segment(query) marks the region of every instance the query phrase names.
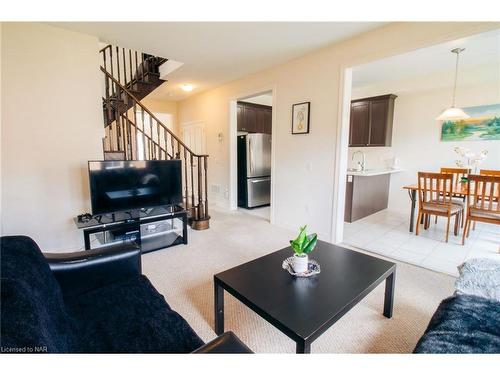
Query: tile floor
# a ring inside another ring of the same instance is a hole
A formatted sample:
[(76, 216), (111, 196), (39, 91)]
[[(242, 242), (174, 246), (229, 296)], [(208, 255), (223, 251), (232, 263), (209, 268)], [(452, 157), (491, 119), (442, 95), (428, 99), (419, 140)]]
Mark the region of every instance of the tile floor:
[(438, 218), (438, 223), (434, 224), (433, 219), (429, 230), (423, 230), (423, 226), (420, 227), (421, 231), (419, 237), (408, 231), (409, 223), (408, 213), (403, 213), (388, 210), (384, 210), (352, 223), (344, 223), (344, 243), (348, 245), (363, 249), (391, 258), (433, 270), (457, 276), (457, 266), (467, 259), (477, 257), (491, 257), (500, 259), (500, 226), (480, 223), (476, 224), (476, 230), (471, 232), (464, 246), (461, 245), (462, 230), (455, 238), (451, 224), (449, 242), (445, 243), (445, 218)]

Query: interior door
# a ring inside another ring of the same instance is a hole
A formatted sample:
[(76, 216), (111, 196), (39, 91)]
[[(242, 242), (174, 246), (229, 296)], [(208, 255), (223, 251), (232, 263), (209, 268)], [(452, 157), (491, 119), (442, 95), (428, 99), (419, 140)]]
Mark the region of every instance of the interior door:
[(205, 154), (206, 141), (205, 136), (205, 126), (204, 122), (197, 122), (195, 123), (183, 124), (181, 128), (181, 139), (194, 153), (199, 154)]
[[(196, 154), (206, 154), (205, 122), (195, 122), (193, 123), (188, 123), (181, 125), (181, 139), (188, 148)], [(188, 171), (187, 178), (183, 177), (183, 181), (188, 181), (188, 195), (193, 194), (192, 188), (195, 188), (194, 194), (198, 194), (196, 189), (198, 180), (198, 162), (197, 158), (193, 158), (193, 162), (192, 166), (193, 170), (193, 183), (191, 183), (191, 163), (189, 154), (188, 153), (186, 162)], [(184, 156), (181, 152), (181, 160)], [(183, 175), (184, 173), (184, 167), (183, 169)]]

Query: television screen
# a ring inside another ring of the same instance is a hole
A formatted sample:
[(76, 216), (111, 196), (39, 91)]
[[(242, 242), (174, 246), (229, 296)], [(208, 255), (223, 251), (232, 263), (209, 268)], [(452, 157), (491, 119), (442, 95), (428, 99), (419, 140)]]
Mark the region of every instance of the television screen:
[(159, 161), (88, 161), (92, 211), (94, 215), (161, 206), (173, 205), (182, 203), (182, 183), (181, 160), (163, 160)]

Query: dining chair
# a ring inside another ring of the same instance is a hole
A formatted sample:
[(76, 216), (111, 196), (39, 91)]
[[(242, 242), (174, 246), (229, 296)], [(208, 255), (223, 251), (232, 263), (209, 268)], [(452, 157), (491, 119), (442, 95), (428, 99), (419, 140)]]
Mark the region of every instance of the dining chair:
[[(467, 178), (467, 177), (470, 172), (470, 168), (457, 168), (444, 167), (440, 168), (440, 173), (452, 174), (453, 178), (452, 185), (452, 190), (455, 191), (460, 190), (460, 183), (462, 179), (463, 178)], [(460, 198), (464, 198), (464, 195), (460, 194), (454, 194), (455, 196), (459, 196)]]
[(465, 238), (469, 236), (471, 222), (481, 222), (500, 225), (500, 208), (499, 204), (500, 186), (500, 175), (496, 176), (492, 175), (469, 175), (468, 180), (468, 189), (469, 193), (468, 198), (468, 203), (465, 227), (462, 236), (462, 245), (465, 245)]
[(500, 170), (491, 170), (481, 169), (480, 171), (480, 175), (495, 176), (500, 176)]
[[(496, 176), (500, 176), (500, 170), (491, 170), (481, 169), (479, 174), (481, 175)], [(472, 228), (474, 231), (476, 227), (476, 223), (474, 220)]]
[[(440, 168), (440, 173), (450, 174), (453, 176), (452, 185), (452, 192), (453, 202), (460, 205), (464, 206), (466, 198), (466, 195), (456, 192), (461, 190), (461, 182), (463, 178), (467, 178), (471, 171), (470, 168), (443, 167)], [(464, 215), (461, 215), (461, 225), (463, 228), (464, 222)], [(437, 224), (437, 215), (435, 221)]]
[(425, 217), (424, 222), (427, 228), (430, 215), (442, 216), (447, 218), (446, 231), (446, 242), (448, 242), (450, 220), (452, 216), (455, 216), (454, 235), (458, 235), (459, 223), (458, 219), (463, 210), (463, 206), (452, 201), (452, 191), (453, 177), (451, 174), (447, 174), (428, 172), (418, 172), (419, 210), (415, 235), (419, 235), (419, 229), (421, 220)]

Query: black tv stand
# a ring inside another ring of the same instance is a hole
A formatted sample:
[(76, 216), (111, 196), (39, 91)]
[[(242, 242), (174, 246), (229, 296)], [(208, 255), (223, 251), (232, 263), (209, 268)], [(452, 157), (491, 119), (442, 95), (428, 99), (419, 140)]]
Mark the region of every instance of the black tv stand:
[(133, 242), (145, 253), (173, 246), (179, 244), (187, 244), (187, 213), (181, 206), (164, 206), (153, 208), (93, 216), (90, 220), (84, 221), (79, 221), (77, 217), (74, 220), (77, 227), (83, 230), (84, 238), (85, 250), (105, 247), (122, 243)]

